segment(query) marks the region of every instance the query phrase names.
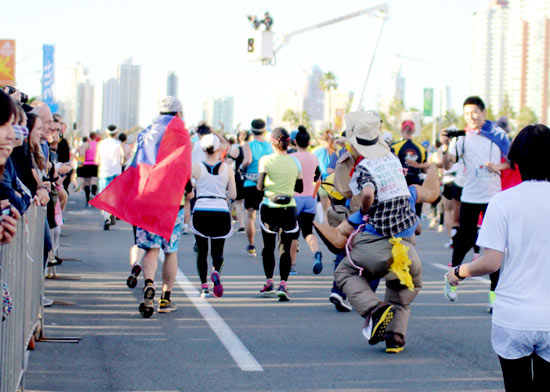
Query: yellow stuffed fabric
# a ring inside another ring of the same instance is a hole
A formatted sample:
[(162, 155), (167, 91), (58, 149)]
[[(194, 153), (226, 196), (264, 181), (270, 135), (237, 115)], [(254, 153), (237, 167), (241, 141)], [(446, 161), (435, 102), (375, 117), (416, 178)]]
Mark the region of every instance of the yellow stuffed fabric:
[(401, 243), (401, 238), (392, 237), (389, 241), (393, 246), (392, 250), (393, 262), (389, 270), (394, 273), (398, 278), (401, 284), (407, 287), (412, 291), (414, 290), (414, 285), (412, 277), (410, 273), (409, 267), (412, 263), (408, 256), (409, 247)]

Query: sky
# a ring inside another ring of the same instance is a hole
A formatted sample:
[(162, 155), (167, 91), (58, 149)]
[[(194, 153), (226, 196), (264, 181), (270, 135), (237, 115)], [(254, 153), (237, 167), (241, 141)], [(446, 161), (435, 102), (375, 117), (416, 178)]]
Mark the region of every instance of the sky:
[[(175, 70), (179, 78), (179, 98), (183, 101), (185, 120), (192, 125), (202, 119), (202, 102), (215, 96), (228, 95), (235, 97), (235, 125), (240, 122), (246, 127), (253, 118), (273, 114), (277, 92), (301, 88), (300, 80), (304, 70), (316, 64), (324, 71), (333, 71), (342, 89), (361, 92), (381, 21), (368, 16), (363, 16), (294, 37), (289, 44), (278, 52), (276, 66), (263, 66), (247, 58), (246, 45), (251, 29), (246, 17), (249, 13), (260, 16), (268, 10), (274, 19), (273, 30), (277, 41), (286, 33), (378, 4), (384, 1), (346, 0), (338, 2), (330, 0), (205, 0), (199, 1), (177, 0), (150, 1), (140, 0), (27, 0), (8, 2), (0, 27), (0, 39), (16, 39), (16, 70), (17, 86), (29, 95), (39, 95), (42, 61), (42, 44), (55, 44), (56, 80), (62, 85), (65, 68), (78, 62), (89, 68), (91, 79), (95, 83), (96, 107), (95, 125), (100, 126), (102, 81), (115, 76), (118, 64), (129, 57), (142, 66), (140, 108), (140, 125), (147, 125), (155, 115), (168, 70)], [(471, 14), (476, 9), (486, 7), (489, 0), (388, 0), (389, 11), (367, 86), (364, 107), (375, 108), (386, 90), (392, 69), (400, 62), (406, 79), (405, 105), (422, 108), (423, 87), (451, 86), (451, 107), (460, 112), (461, 103), (468, 93)]]

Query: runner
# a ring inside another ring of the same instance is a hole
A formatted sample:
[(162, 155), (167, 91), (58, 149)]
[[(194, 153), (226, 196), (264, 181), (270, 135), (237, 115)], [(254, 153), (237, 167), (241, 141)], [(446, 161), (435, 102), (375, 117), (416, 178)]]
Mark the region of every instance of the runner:
[[(184, 220), (184, 212), (183, 205), (181, 205), (177, 217), (170, 239), (168, 240), (154, 233), (150, 232), (138, 227), (136, 236), (138, 247), (145, 250), (145, 254), (142, 261), (144, 281), (143, 300), (139, 306), (139, 311), (143, 318), (150, 318), (154, 312), (154, 300), (156, 289), (154, 280), (157, 268), (159, 251), (162, 246), (165, 256), (162, 271), (162, 278), (163, 282), (161, 299), (159, 300), (158, 312), (162, 313), (175, 311), (177, 309), (175, 304), (171, 299), (171, 292), (173, 288), (178, 269), (177, 262), (177, 254), (179, 242), (182, 232)], [(176, 117), (180, 119), (183, 117), (181, 102), (176, 98), (168, 96), (161, 101), (160, 108), (160, 117), (155, 122), (166, 116)], [(142, 132), (154, 130), (154, 125)], [(182, 165), (190, 164), (190, 162), (182, 161)]]
[(209, 288), (207, 280), (208, 265), (207, 261), (209, 242), (210, 241), (213, 270), (211, 274), (211, 279), (214, 284), (213, 291), (215, 297), (220, 297), (224, 294), (220, 276), (224, 261), (223, 254), (225, 239), (232, 235), (232, 219), (229, 208), (227, 198), (232, 199), (236, 198), (236, 189), (234, 175), (229, 165), (220, 161), (218, 152), (220, 145), (219, 138), (212, 134), (201, 137), (200, 143), (207, 156), (204, 162), (193, 164), (192, 177), (196, 183), (196, 201), (194, 205), (191, 230), (195, 233), (195, 238), (197, 246), (197, 268), (201, 282), (201, 297), (209, 297)]
[[(290, 250), (292, 242), (299, 229), (296, 219), (296, 203), (294, 197), (294, 192), (303, 192), (303, 184), (300, 164), (297, 159), (287, 154), (287, 150), (289, 143), (289, 133), (283, 128), (275, 128), (271, 135), (272, 146), (275, 152), (260, 159), (259, 166), (259, 177), (257, 187), (258, 191), (266, 190), (260, 209), (260, 220), (264, 245), (262, 253), (264, 271), (267, 280), (265, 286), (259, 291), (266, 296), (277, 294), (280, 301), (288, 301), (290, 297), (287, 286), (287, 282), (291, 267), (291, 259)], [(275, 291), (273, 281), (273, 274), (275, 266), (275, 251), (277, 235), (279, 235), (280, 271), (280, 287)]]
[(233, 207), (235, 210), (237, 221), (239, 225), (238, 233), (245, 233), (244, 196), (245, 198), (244, 189), (244, 177), (239, 173), (237, 171), (244, 159), (244, 145), (248, 142), (250, 135), (249, 131), (244, 130), (238, 132), (238, 142), (232, 145), (229, 151), (225, 162), (230, 165), (234, 163), (234, 167), (236, 187), (236, 198), (233, 202)]
[(322, 262), (322, 254), (319, 250), (319, 246), (317, 238), (313, 233), (313, 223), (317, 210), (317, 202), (314, 196), (314, 183), (320, 176), (320, 172), (317, 157), (311, 153), (307, 151), (311, 137), (305, 128), (300, 128), (295, 136), (295, 140), (298, 151), (290, 156), (299, 160), (302, 169), (303, 183), (303, 192), (294, 194), (297, 210), (297, 218), (300, 229), (292, 243), (291, 253), (292, 259), (292, 271), (295, 267), (296, 251), (300, 230), (310, 249), (314, 255), (313, 266), (313, 273), (317, 274), (321, 273), (323, 267)]
[[(96, 163), (98, 166), (99, 188), (99, 192), (103, 191), (122, 171), (122, 166), (125, 154), (121, 143), (116, 136), (118, 132), (116, 125), (108, 125), (106, 132), (107, 138), (99, 142), (97, 146), (96, 157)], [(109, 230), (110, 226), (116, 223), (115, 217), (107, 212), (103, 211), (104, 223), (104, 230)]]
[(89, 208), (90, 195), (95, 197), (97, 192), (97, 182), (98, 168), (95, 160), (97, 148), (97, 134), (94, 132), (90, 132), (88, 140), (82, 143), (82, 145), (78, 148), (77, 152), (79, 155), (84, 157), (84, 162), (77, 170), (77, 175), (83, 179), (83, 183), (86, 200), (85, 206)]
[[(328, 169), (330, 163), (331, 157), (336, 151), (337, 146), (334, 140), (334, 132), (328, 128), (320, 135), (320, 145), (312, 150), (312, 152), (318, 159), (321, 175), (321, 179), (324, 181), (329, 174)], [(324, 189), (320, 188), (319, 191), (319, 196), (321, 203), (323, 214), (323, 222), (327, 223), (327, 212), (330, 206), (330, 200), (328, 194)]]
[(249, 245), (247, 246), (246, 250), (250, 256), (256, 256), (255, 237), (255, 225), (256, 215), (263, 198), (263, 192), (257, 189), (258, 175), (258, 164), (260, 159), (264, 156), (273, 153), (273, 149), (270, 143), (266, 141), (264, 137), (266, 124), (264, 120), (260, 119), (256, 119), (251, 122), (251, 131), (254, 139), (243, 146), (244, 158), (239, 170), (245, 179), (244, 184), (244, 206), (247, 212), (246, 229), (246, 233)]
[(488, 205), (477, 243), (484, 248), (484, 255), (476, 261), (459, 265), (447, 273), (446, 280), (455, 287), (464, 278), (483, 275), (500, 270), (499, 282), (497, 286), (492, 318), (491, 341), (501, 365), (506, 391), (547, 391), (550, 384), (550, 309), (548, 305), (550, 266), (548, 261), (550, 230), (548, 223), (550, 216), (550, 183), (550, 169), (547, 158), (547, 152), (550, 148), (550, 129), (542, 124), (526, 126), (514, 140), (508, 156), (512, 166), (518, 166), (523, 182), (492, 197)]
[[(381, 120), (371, 113), (349, 113), (346, 117), (347, 134), (350, 144), (363, 158), (354, 170), (350, 186), (354, 194), (361, 196), (361, 213), (368, 218), (348, 240), (347, 255), (335, 271), (335, 278), (338, 285), (345, 293), (353, 307), (365, 320), (363, 334), (371, 345), (386, 340), (386, 352), (395, 353), (403, 351), (411, 303), (421, 289), (421, 263), (414, 246), (414, 233), (418, 221), (410, 202), (411, 194), (407, 186), (400, 162), (380, 136)], [(369, 285), (369, 281), (383, 277), (386, 281), (385, 301), (380, 301)]]

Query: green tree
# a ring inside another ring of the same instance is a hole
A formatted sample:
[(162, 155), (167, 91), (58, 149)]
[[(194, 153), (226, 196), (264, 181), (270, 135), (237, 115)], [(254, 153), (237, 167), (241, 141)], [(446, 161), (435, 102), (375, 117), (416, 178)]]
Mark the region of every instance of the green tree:
[(454, 125), (454, 126), (458, 127), (460, 117), (451, 109), (446, 112), (442, 119), (442, 124), (443, 128), (446, 128)]
[(307, 129), (311, 129), (311, 120), (309, 116), (305, 110), (300, 111), (302, 112), (291, 110), (293, 109), (287, 109), (284, 113), (282, 117), (282, 121), (287, 122), (295, 129), (300, 125), (304, 125)]
[(513, 109), (510, 103), (508, 94), (506, 93), (504, 97), (503, 104), (501, 109), (498, 114), (499, 118), (504, 116), (505, 117), (509, 119), (512, 119), (516, 117), (516, 114)]
[(322, 75), (319, 81), (319, 86), (328, 96), (329, 120), (329, 125), (332, 129), (333, 123), (332, 103), (331, 96), (331, 91), (337, 89), (338, 85), (337, 78), (333, 72), (328, 71)]
[(521, 108), (518, 114), (516, 119), (518, 128), (518, 131), (522, 130), (525, 126), (535, 124), (538, 122), (538, 118), (533, 110), (527, 107), (522, 107), (524, 108)]
[(487, 108), (487, 112), (486, 119), (491, 121), (495, 121), (496, 120), (494, 112), (492, 106), (489, 105)]

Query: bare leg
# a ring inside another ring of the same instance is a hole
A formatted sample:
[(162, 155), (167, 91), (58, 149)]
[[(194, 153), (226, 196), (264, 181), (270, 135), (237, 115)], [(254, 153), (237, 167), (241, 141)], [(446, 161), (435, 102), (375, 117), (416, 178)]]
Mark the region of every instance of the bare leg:
[(318, 240), (316, 236), (312, 234), (309, 235), (305, 237), (306, 241), (311, 251), (311, 252), (315, 254), (319, 249), (319, 245)]
[(445, 228), (449, 236), (450, 239), (451, 237), (451, 233), (453, 225), (454, 216), (453, 211), (453, 202), (454, 201), (443, 198), (444, 214), (444, 220)]
[(156, 273), (158, 260), (159, 251), (158, 247), (153, 249), (148, 249), (145, 254), (142, 261), (143, 272), (144, 274), (144, 279), (149, 279), (153, 281)]
[(177, 273), (178, 269), (177, 251), (172, 253), (166, 253), (163, 266), (163, 276), (162, 274), (163, 284), (162, 291), (164, 292), (168, 291), (172, 291)]
[(327, 224), (326, 223), (328, 222), (327, 213), (328, 209), (330, 206), (330, 200), (328, 196), (320, 196), (321, 203), (323, 211), (323, 223)]
[(244, 204), (244, 200), (237, 200), (233, 203), (235, 208), (237, 220), (239, 224), (239, 228), (244, 228), (245, 226)]
[(254, 246), (255, 228), (256, 211), (254, 209), (250, 208), (247, 211), (246, 232), (247, 237), (249, 244), (249, 245)]
[(144, 257), (145, 253), (145, 251), (137, 246), (138, 245), (135, 245), (131, 247), (130, 252), (130, 262), (132, 266), (139, 263), (142, 258)]
[(290, 250), (291, 256), (291, 264), (292, 266), (296, 266), (296, 257), (298, 244), (298, 240), (293, 240), (291, 246)]

